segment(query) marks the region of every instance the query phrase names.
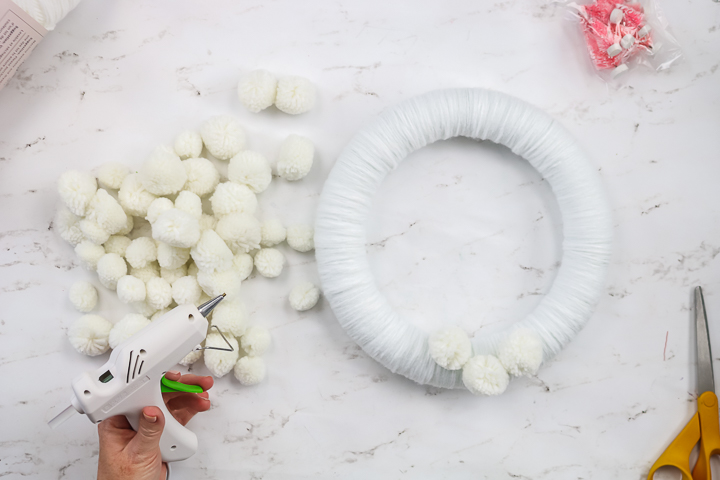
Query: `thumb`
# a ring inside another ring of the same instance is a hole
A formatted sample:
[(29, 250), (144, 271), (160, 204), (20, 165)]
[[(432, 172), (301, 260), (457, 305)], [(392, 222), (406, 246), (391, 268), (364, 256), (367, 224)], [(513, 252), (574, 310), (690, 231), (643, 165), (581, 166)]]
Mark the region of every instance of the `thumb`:
[(156, 454), (159, 447), (159, 443), (163, 430), (165, 422), (164, 416), (161, 410), (153, 406), (143, 408), (140, 419), (137, 433), (127, 446), (138, 456), (144, 456)]

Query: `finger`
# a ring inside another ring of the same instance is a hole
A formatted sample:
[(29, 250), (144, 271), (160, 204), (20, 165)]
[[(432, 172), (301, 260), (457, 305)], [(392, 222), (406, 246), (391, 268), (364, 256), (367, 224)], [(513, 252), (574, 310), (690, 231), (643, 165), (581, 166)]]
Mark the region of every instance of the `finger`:
[(182, 375), (179, 381), (182, 383), (189, 385), (197, 385), (202, 387), (204, 391), (208, 390), (213, 387), (214, 382), (212, 376), (200, 376), (192, 374), (186, 374)]
[(179, 381), (181, 377), (181, 373), (177, 371), (169, 371), (165, 373), (165, 377), (173, 381)]
[(153, 406), (143, 408), (138, 427), (137, 433), (127, 447), (140, 457), (155, 453), (159, 447), (159, 443), (165, 423), (164, 415), (160, 409)]
[(200, 395), (190, 394), (178, 396), (168, 401), (167, 404), (168, 410), (172, 411), (173, 409), (177, 410), (185, 408), (186, 409), (191, 409), (197, 411), (205, 411), (209, 410), (211, 403), (209, 399), (198, 396)]
[(176, 420), (183, 425), (186, 425), (197, 413), (209, 410), (211, 406), (210, 401), (199, 397), (177, 398), (168, 404), (168, 409)]
[(123, 415), (119, 415), (110, 417), (103, 421), (99, 424), (99, 428), (108, 429), (124, 429), (122, 430), (132, 429), (132, 428), (126, 417)]

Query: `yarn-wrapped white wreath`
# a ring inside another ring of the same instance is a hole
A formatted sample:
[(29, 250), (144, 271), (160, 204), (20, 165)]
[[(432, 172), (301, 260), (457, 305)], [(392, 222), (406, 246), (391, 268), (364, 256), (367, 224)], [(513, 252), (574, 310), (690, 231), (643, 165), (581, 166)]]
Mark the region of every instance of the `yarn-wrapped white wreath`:
[[(474, 393), (498, 394), (506, 389), (510, 375), (534, 374), (541, 363), (558, 353), (587, 323), (600, 296), (611, 251), (612, 230), (610, 209), (596, 169), (571, 135), (556, 121), (540, 110), (512, 96), (484, 89), (452, 89), (432, 92), (403, 102), (383, 112), (375, 121), (355, 135), (340, 155), (324, 186), (317, 214), (315, 238), (317, 262), (324, 293), (340, 324), (365, 352), (389, 369), (418, 383), (447, 388), (466, 387)], [(374, 194), (383, 180), (408, 154), (433, 142), (459, 136), (490, 141), (507, 146), (516, 154), (523, 157), (543, 175), (555, 193), (563, 221), (563, 252), (561, 266), (550, 289), (533, 312), (507, 329), (488, 336), (476, 336), (471, 340), (459, 329), (445, 329), (430, 335), (396, 313), (378, 289), (367, 260), (365, 226)]]

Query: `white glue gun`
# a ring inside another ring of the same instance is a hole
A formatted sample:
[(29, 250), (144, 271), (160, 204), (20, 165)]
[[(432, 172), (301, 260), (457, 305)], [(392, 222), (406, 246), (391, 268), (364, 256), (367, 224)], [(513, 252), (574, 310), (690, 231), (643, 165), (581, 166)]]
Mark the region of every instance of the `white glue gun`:
[[(191, 305), (178, 306), (119, 345), (113, 350), (107, 363), (95, 371), (86, 372), (74, 379), (72, 383), (73, 395), (70, 406), (48, 423), (54, 429), (77, 411), (86, 415), (94, 424), (113, 416), (125, 415), (133, 429), (138, 429), (142, 409), (147, 406), (155, 406), (161, 409), (165, 418), (165, 425), (160, 441), (162, 460), (168, 462), (185, 460), (197, 451), (197, 438), (195, 434), (180, 424), (167, 409), (161, 393), (161, 382), (165, 391), (173, 391), (164, 386), (171, 384), (179, 385), (164, 378), (164, 374), (194, 349), (202, 349), (199, 345), (205, 338), (208, 330), (208, 321), (206, 317), (223, 298), (223, 294), (198, 307)], [(232, 346), (228, 343), (229, 348), (205, 347), (232, 351)]]

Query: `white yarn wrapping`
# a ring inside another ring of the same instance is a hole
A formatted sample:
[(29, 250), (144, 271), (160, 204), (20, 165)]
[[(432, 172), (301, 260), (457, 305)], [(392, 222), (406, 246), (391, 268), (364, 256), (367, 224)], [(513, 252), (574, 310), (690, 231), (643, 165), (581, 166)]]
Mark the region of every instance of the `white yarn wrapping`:
[(44, 27), (48, 30), (53, 30), (58, 23), (79, 4), (80, 0), (13, 0), (18, 6)]
[[(428, 334), (395, 312), (378, 289), (367, 260), (365, 226), (374, 195), (383, 180), (408, 154), (433, 142), (459, 136), (492, 141), (506, 146), (529, 161), (549, 182), (557, 198), (563, 221), (563, 259), (554, 284), (535, 310), (513, 326), (533, 329), (541, 338), (546, 361), (561, 350), (587, 322), (600, 296), (611, 251), (612, 229), (610, 209), (596, 169), (570, 134), (561, 125), (539, 109), (509, 95), (482, 89), (453, 89), (432, 92), (406, 101), (386, 111), (353, 138), (340, 155), (324, 186), (317, 214), (315, 238), (317, 262), (324, 292), (340, 324), (365, 352), (389, 369), (419, 383), (448, 388), (463, 388), (461, 373), (444, 369), (435, 363), (428, 352)], [(487, 336), (476, 336), (473, 340), (474, 354), (494, 354), (509, 330)]]

